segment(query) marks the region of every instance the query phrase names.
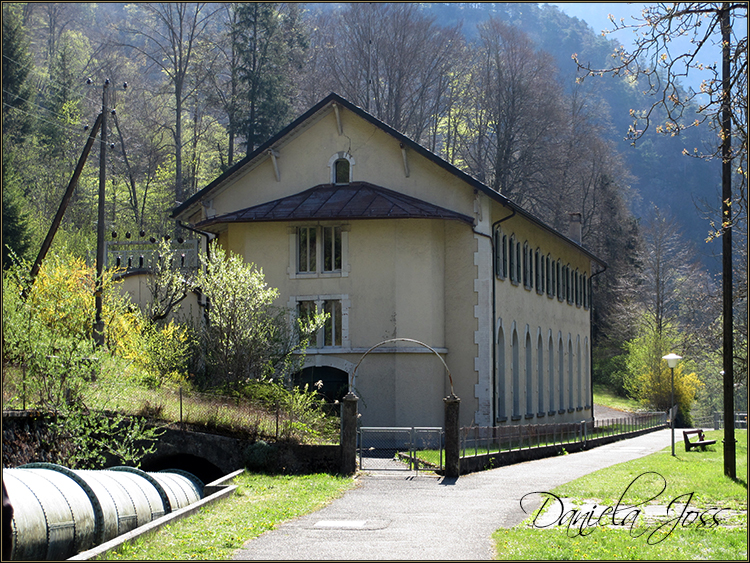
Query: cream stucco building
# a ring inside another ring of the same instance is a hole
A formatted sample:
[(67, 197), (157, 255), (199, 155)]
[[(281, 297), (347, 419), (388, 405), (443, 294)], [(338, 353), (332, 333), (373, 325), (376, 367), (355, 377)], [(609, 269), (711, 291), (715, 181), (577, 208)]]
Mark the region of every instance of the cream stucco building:
[[(300, 312), (323, 309), (331, 317), (307, 353), (302, 379), (323, 380), (329, 394), (345, 389), (348, 376), (367, 349), (387, 339), (404, 338), (421, 341), (439, 353), (451, 371), (455, 394), (460, 398), (462, 426), (575, 421), (591, 418), (590, 347), (590, 280), (604, 265), (575, 241), (562, 235), (497, 193), (334, 93), (330, 95), (176, 209), (173, 216), (184, 224), (216, 236), (220, 244), (262, 268), (268, 284), (279, 289), (281, 303)], [(449, 378), (441, 361), (428, 348), (400, 340), (379, 347), (359, 365), (354, 385), (364, 426), (442, 426), (444, 397), (450, 394)]]

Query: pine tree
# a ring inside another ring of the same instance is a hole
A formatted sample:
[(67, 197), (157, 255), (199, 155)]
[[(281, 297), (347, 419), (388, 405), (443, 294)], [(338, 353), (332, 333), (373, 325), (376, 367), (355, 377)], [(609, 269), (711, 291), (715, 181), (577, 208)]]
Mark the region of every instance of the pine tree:
[(237, 18), (233, 37), (236, 42), (241, 62), (240, 77), (245, 86), (244, 99), (240, 102), (244, 116), (243, 126), (248, 154), (289, 121), (292, 107), (293, 89), (292, 71), (301, 67), (303, 55), (307, 47), (307, 39), (302, 25), (299, 7), (293, 4), (280, 5), (276, 3), (242, 3), (237, 10)]

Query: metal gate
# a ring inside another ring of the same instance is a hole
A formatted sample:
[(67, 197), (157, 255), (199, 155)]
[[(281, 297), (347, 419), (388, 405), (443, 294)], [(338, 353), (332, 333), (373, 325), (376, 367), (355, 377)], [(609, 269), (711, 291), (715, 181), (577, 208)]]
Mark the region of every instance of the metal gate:
[(441, 470), (443, 466), (443, 447), (444, 435), (442, 427), (360, 427), (358, 431), (358, 447), (359, 469), (364, 470), (383, 470), (398, 471)]

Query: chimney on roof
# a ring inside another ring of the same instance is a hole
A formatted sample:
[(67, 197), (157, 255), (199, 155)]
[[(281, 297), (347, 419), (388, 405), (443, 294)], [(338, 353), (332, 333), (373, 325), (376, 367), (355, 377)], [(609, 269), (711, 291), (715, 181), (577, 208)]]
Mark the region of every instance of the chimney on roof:
[(568, 235), (570, 239), (579, 244), (581, 244), (582, 236), (582, 213), (578, 212), (569, 212), (569, 231)]

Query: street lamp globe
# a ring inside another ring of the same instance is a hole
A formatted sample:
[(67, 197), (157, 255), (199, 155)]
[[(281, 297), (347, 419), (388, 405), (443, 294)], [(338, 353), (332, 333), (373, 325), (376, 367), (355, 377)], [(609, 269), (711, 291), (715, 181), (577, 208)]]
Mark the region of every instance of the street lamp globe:
[(668, 364), (668, 366), (672, 369), (676, 367), (678, 362), (682, 359), (682, 357), (673, 353), (671, 353), (667, 355), (662, 357), (662, 359), (666, 360)]

